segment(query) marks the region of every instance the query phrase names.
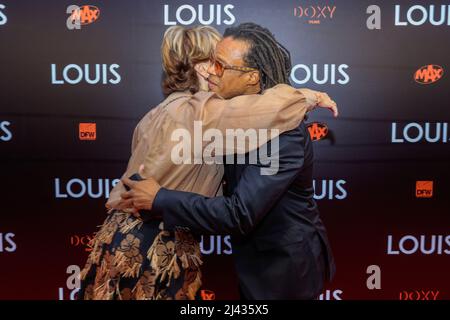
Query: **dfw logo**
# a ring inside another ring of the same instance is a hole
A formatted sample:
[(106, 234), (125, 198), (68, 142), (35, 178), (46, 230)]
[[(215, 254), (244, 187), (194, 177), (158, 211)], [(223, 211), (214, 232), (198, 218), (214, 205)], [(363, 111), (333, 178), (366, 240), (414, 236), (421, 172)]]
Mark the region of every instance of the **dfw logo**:
[(13, 136), (11, 131), (8, 127), (12, 124), (8, 121), (0, 121), (0, 141), (6, 142), (11, 140)]
[(81, 26), (87, 25), (97, 21), (100, 15), (100, 11), (97, 7), (90, 5), (76, 6), (78, 5), (71, 5), (67, 7), (66, 12), (69, 16), (66, 21), (66, 25), (69, 30), (77, 30), (81, 29)]
[(5, 25), (7, 22), (7, 18), (6, 14), (1, 10), (3, 10), (7, 7), (6, 6), (2, 4), (0, 4), (0, 26)]
[(214, 24), (219, 25), (223, 24), (227, 25), (231, 25), (235, 23), (236, 19), (231, 10), (234, 10), (234, 5), (230, 4), (223, 5), (219, 4), (210, 4), (208, 7), (201, 4), (195, 7), (190, 5), (183, 5), (176, 8), (172, 7), (167, 3), (164, 7), (164, 25), (175, 25), (179, 24), (184, 25), (198, 24), (205, 25), (209, 25)]
[(79, 139), (82, 140), (86, 140), (90, 141), (92, 140), (96, 140), (97, 136), (97, 130), (96, 123), (79, 123)]
[(433, 196), (433, 181), (416, 181), (416, 197), (419, 198), (432, 198)]
[[(406, 7), (401, 5), (395, 5), (395, 18), (394, 25), (399, 27), (428, 25), (435, 26), (450, 26), (450, 5), (431, 5), (427, 6), (419, 5), (414, 5)], [(366, 13), (370, 15), (367, 19), (366, 25), (369, 30), (381, 29), (381, 10), (379, 6), (375, 5), (367, 7)]]

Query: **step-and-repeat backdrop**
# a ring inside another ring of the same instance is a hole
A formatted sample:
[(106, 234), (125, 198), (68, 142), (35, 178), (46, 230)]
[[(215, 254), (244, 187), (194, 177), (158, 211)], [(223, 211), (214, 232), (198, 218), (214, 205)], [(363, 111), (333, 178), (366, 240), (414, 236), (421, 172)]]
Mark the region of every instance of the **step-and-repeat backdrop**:
[[(328, 230), (337, 265), (337, 275), (318, 298), (325, 300), (360, 299), (450, 299), (450, 239), (450, 76), (450, 1), (302, 1), (298, 0), (180, 1), (139, 0), (127, 1), (50, 1), (0, 0), (0, 140), (1, 172), (0, 255), (0, 299), (74, 299), (77, 293), (76, 276), (89, 254), (87, 244), (105, 217), (104, 203), (127, 164), (133, 130), (139, 119), (162, 100), (160, 45), (164, 31), (171, 25), (212, 25), (222, 32), (229, 26), (250, 21), (268, 27), (291, 52), (293, 63), (291, 81), (294, 86), (326, 91), (338, 102), (341, 114), (336, 120), (325, 110), (316, 111), (308, 120), (315, 151), (315, 196)], [(229, 236), (204, 236), (201, 245), (204, 261), (203, 299), (235, 299), (238, 294)]]

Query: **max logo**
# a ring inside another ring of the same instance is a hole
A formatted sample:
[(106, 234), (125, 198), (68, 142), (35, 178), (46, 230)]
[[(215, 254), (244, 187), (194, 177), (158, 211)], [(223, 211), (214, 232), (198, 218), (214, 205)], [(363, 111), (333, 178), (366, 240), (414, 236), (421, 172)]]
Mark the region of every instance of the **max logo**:
[(435, 82), (442, 78), (444, 71), (442, 67), (437, 65), (428, 65), (420, 67), (414, 74), (414, 79), (417, 83), (424, 84), (430, 84)]
[(201, 293), (201, 299), (204, 300), (215, 300), (215, 293), (213, 291), (207, 290), (201, 290), (200, 295)]
[(307, 125), (308, 130), (312, 141), (316, 141), (324, 139), (327, 136), (328, 132), (328, 128), (326, 124), (320, 123), (318, 122), (314, 122)]
[(431, 290), (427, 291), (420, 290), (420, 291), (416, 290), (414, 291), (401, 291), (400, 294), (399, 300), (437, 300), (437, 296), (438, 296), (440, 292)]
[(69, 30), (77, 29), (81, 29), (81, 25), (86, 25), (90, 24), (94, 22), (98, 19), (100, 15), (100, 11), (97, 7), (89, 5), (78, 6), (76, 5), (71, 5), (67, 7), (66, 13), (71, 15), (68, 17), (66, 25)]

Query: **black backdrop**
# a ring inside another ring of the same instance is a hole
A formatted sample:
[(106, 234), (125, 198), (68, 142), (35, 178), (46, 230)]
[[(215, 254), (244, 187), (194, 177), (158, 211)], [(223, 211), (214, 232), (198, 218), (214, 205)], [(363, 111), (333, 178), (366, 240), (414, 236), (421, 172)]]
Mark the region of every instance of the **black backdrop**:
[[(337, 121), (320, 109), (309, 118), (312, 136), (321, 139), (315, 142), (315, 189), (321, 212), (328, 229), (337, 264), (337, 277), (327, 287), (321, 299), (449, 299), (448, 271), (450, 266), (449, 154), (450, 82), (446, 73), (450, 63), (450, 3), (445, 1), (296, 1), (292, 0), (188, 1), (100, 1), (82, 2), (62, 1), (0, 1), (0, 136), (2, 208), (0, 218), (0, 299), (69, 299), (75, 295), (73, 276), (87, 259), (86, 243), (105, 217), (104, 204), (112, 184), (123, 173), (129, 154), (132, 132), (139, 119), (162, 99), (160, 45), (164, 31), (172, 24), (210, 24), (222, 32), (228, 25), (251, 21), (269, 28), (291, 52), (294, 66), (291, 79), (294, 86), (326, 91), (339, 103), (341, 115)], [(228, 237), (208, 237), (203, 238), (205, 298), (233, 299), (238, 296)], [(79, 6), (81, 14), (80, 29), (74, 28), (74, 18), (66, 11), (70, 5)], [(327, 136), (321, 137), (322, 128), (328, 128)], [(382, 281), (373, 288), (373, 277)]]

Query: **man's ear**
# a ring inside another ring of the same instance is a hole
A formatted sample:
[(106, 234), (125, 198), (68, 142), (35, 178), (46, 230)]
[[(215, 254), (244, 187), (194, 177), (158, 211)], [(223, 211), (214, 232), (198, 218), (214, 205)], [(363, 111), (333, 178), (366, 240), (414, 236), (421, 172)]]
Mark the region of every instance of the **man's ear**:
[(260, 83), (260, 76), (259, 71), (252, 71), (247, 73), (248, 77), (248, 83), (250, 86), (254, 86)]
[(210, 64), (208, 60), (207, 62), (203, 62), (195, 64), (194, 68), (199, 75), (205, 79), (207, 79), (209, 75), (207, 71), (209, 67)]

